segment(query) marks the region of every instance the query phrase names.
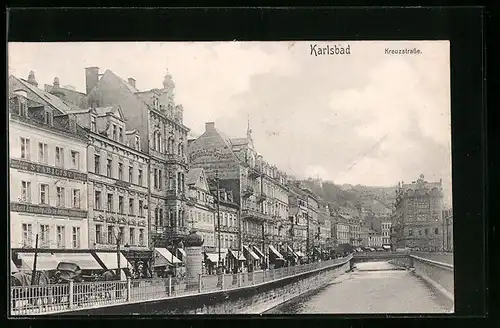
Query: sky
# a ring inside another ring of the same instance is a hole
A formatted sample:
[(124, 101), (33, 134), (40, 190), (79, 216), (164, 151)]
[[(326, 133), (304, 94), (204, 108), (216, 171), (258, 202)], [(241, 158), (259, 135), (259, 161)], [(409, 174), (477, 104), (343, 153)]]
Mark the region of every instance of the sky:
[[(98, 66), (102, 74), (108, 68), (124, 79), (134, 77), (139, 91), (161, 88), (167, 70), (174, 77), (176, 102), (184, 105), (184, 122), (196, 136), (204, 133), (204, 122), (215, 122), (217, 128), (231, 137), (245, 137), (249, 121), (256, 150), (270, 163), (298, 178), (317, 177), (337, 183), (360, 184), (371, 186), (392, 186), (401, 181), (412, 182), (422, 173), (429, 182), (442, 179), (446, 202), (451, 202), (451, 149), (449, 41), (408, 41), (302, 42), (253, 42), (73, 43), (10, 43), (8, 49), (9, 73), (25, 80), (32, 69), (40, 85), (51, 84), (56, 76), (62, 85), (70, 85), (85, 93), (85, 67)], [(350, 55), (315, 56), (310, 47), (315, 44), (319, 47), (350, 47)], [(385, 49), (419, 49), (421, 54), (399, 55), (385, 54)]]

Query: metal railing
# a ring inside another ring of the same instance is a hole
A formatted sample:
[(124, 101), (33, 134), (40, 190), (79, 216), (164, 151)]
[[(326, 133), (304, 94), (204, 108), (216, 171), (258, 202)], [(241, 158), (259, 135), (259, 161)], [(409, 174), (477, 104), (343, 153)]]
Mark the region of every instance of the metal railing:
[(10, 299), (11, 315), (17, 316), (22, 315), (40, 315), (102, 307), (127, 303), (136, 303), (155, 300), (222, 291), (255, 286), (294, 276), (344, 264), (351, 260), (352, 256), (331, 260), (264, 271), (247, 272), (235, 274), (201, 275), (194, 279), (164, 278), (159, 278), (119, 281), (75, 283), (71, 281), (67, 284), (57, 284), (33, 286), (11, 286), (10, 291)]

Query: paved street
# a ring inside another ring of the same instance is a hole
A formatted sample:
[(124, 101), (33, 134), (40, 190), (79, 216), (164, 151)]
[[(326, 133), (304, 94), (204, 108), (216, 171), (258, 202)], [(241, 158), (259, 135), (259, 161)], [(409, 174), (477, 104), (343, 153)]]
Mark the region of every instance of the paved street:
[(308, 295), (304, 295), (288, 303), (269, 311), (270, 314), (300, 314), (323, 313), (336, 314), (359, 313), (449, 313), (452, 307), (449, 301), (438, 295), (423, 281), (404, 270), (399, 270), (394, 266), (386, 262), (368, 262), (357, 264), (357, 270), (346, 274), (336, 279), (328, 286)]

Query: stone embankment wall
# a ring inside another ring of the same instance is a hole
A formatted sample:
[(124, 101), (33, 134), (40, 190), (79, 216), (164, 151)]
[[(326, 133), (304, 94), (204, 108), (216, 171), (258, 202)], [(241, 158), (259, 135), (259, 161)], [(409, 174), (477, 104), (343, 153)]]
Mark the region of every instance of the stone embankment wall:
[(447, 298), (452, 301), (454, 301), (454, 270), (452, 264), (442, 263), (414, 256), (403, 258), (399, 258), (391, 260), (390, 263), (400, 266), (412, 271), (417, 276), (421, 278), (433, 286)]
[(110, 315), (119, 314), (123, 315), (146, 314), (170, 315), (181, 314), (259, 314), (269, 310), (300, 295), (323, 286), (350, 269), (350, 262), (341, 265), (286, 278), (263, 284), (225, 291), (221, 291), (140, 303), (126, 304), (61, 313), (57, 315), (76, 315)]

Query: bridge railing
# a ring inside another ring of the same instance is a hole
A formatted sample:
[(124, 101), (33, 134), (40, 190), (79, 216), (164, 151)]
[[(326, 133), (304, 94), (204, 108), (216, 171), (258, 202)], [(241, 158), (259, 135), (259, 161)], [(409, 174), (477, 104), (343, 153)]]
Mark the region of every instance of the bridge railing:
[(159, 278), (119, 281), (75, 283), (71, 281), (67, 284), (57, 284), (37, 286), (14, 286), (10, 288), (10, 306), (12, 315), (40, 315), (102, 307), (127, 303), (143, 302), (190, 295), (202, 294), (248, 287), (267, 283), (335, 266), (340, 266), (351, 260), (352, 256), (343, 258), (333, 259), (326, 261), (263, 271), (249, 272), (234, 274), (208, 275), (201, 275), (196, 279), (189, 280), (174, 278)]
[(453, 300), (454, 298), (454, 268), (453, 264), (447, 263), (426, 258), (411, 254), (411, 265), (414, 269), (416, 274), (433, 283), (437, 284), (444, 289), (444, 291), (447, 297)]

